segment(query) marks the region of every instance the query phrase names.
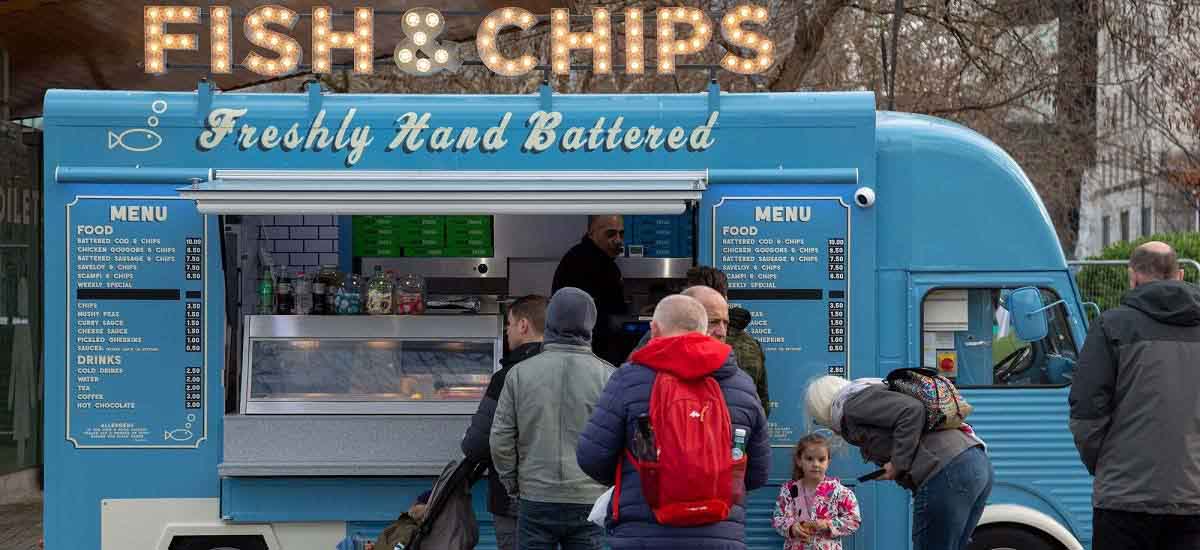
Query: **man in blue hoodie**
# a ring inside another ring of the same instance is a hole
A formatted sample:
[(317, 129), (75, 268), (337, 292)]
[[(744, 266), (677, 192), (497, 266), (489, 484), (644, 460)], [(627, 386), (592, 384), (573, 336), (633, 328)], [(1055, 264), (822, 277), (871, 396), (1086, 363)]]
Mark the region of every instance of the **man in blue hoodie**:
[(632, 355), (628, 364), (616, 372), (606, 386), (586, 427), (580, 436), (577, 451), (578, 464), (583, 471), (601, 484), (613, 485), (618, 462), (622, 469), (617, 521), (613, 519), (611, 506), (607, 511), (608, 543), (613, 550), (639, 549), (745, 550), (745, 507), (736, 502), (725, 520), (695, 527), (674, 527), (659, 524), (645, 498), (637, 471), (628, 460), (618, 461), (632, 447), (637, 417), (649, 413), (649, 404), (656, 373), (667, 372), (684, 379), (711, 377), (717, 381), (729, 410), (732, 429), (747, 429), (747, 465), (744, 482), (747, 492), (766, 484), (769, 469), (770, 449), (767, 437), (767, 422), (752, 379), (737, 367), (732, 348), (707, 335), (709, 320), (704, 306), (694, 298), (675, 294), (663, 299), (656, 308), (651, 325), (652, 338), (646, 346)]

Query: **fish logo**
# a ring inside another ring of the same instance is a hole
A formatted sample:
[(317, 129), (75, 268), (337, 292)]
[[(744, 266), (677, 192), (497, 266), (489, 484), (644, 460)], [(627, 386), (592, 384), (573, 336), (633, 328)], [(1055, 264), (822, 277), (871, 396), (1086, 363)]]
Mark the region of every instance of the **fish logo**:
[(159, 147), (162, 143), (162, 138), (158, 133), (152, 130), (141, 128), (128, 129), (118, 134), (112, 131), (108, 131), (108, 149), (112, 150), (119, 147), (131, 152), (149, 152)]
[(188, 441), (193, 437), (193, 433), (189, 430), (182, 428), (171, 431), (164, 431), (164, 440)]

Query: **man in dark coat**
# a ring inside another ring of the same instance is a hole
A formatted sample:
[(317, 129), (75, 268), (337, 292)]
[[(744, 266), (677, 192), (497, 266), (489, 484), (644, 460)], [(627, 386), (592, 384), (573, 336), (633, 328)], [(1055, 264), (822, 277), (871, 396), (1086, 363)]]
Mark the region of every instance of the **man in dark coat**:
[(1094, 550), (1179, 550), (1200, 548), (1200, 372), (1196, 369), (1200, 352), (1200, 290), (1194, 285), (1183, 281), (1174, 250), (1164, 242), (1149, 242), (1136, 248), (1129, 261), (1130, 291), (1123, 296), (1120, 307), (1108, 310), (1090, 326), (1070, 392), (1070, 426), (1083, 463), (1093, 476)]
[[(656, 308), (651, 329), (654, 335), (646, 347), (633, 354), (631, 362), (616, 372), (606, 386), (587, 425), (581, 435), (577, 449), (578, 464), (585, 473), (603, 485), (614, 484), (618, 459), (631, 449), (638, 415), (649, 414), (649, 402), (657, 371), (666, 371), (684, 378), (711, 377), (717, 381), (724, 395), (734, 429), (741, 428), (748, 431), (747, 447), (748, 463), (743, 481), (747, 492), (763, 486), (768, 478), (770, 455), (766, 419), (752, 380), (738, 368), (729, 346), (705, 334), (709, 321), (704, 306), (695, 299), (684, 295), (673, 295), (663, 299)], [(694, 527), (673, 527), (659, 524), (644, 497), (639, 476), (629, 460), (620, 462), (622, 469), (617, 521), (613, 521), (611, 506), (607, 510), (608, 542), (613, 550), (639, 549), (744, 550), (746, 511), (742, 504), (736, 502), (725, 521)]]
[(588, 216), (588, 226), (586, 236), (563, 256), (554, 274), (551, 295), (565, 287), (576, 287), (590, 295), (595, 303), (598, 315), (592, 341), (592, 349), (597, 355), (615, 365), (620, 365), (629, 349), (621, 349), (616, 338), (616, 317), (627, 313), (622, 275), (615, 259), (623, 251), (624, 227), (622, 217), (617, 215)]
[[(509, 306), (507, 316), (506, 335), (509, 351), (501, 361), (501, 369), (493, 374), (484, 396), (461, 443), (462, 451), (468, 460), (491, 463), (491, 453), (489, 439), (498, 401), (506, 376), (517, 363), (536, 355), (542, 351), (548, 301), (544, 296), (529, 295), (517, 299)], [(489, 495), (488, 510), (493, 514), (498, 550), (516, 550), (518, 508), (509, 496), (494, 469), (489, 467)]]

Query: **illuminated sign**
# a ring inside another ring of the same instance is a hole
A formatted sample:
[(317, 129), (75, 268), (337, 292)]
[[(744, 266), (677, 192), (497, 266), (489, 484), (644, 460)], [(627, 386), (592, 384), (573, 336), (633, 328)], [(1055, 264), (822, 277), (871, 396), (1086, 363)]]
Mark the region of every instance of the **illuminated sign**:
[[(541, 58), (527, 53), (507, 58), (497, 44), (499, 33), (506, 28), (531, 29), (541, 18), (550, 20), (550, 59), (546, 67), (555, 74), (567, 74), (571, 69), (570, 54), (581, 49), (592, 53), (592, 72), (603, 75), (614, 72), (614, 23), (619, 23), (625, 32), (624, 73), (643, 74), (647, 67), (644, 25), (652, 17), (657, 25), (654, 62), (657, 74), (674, 74), (680, 57), (700, 53), (708, 47), (716, 30), (707, 12), (692, 6), (658, 7), (651, 17), (640, 8), (627, 8), (619, 18), (604, 8), (594, 8), (590, 16), (572, 16), (567, 9), (553, 9), (547, 18), (513, 6), (497, 9), (485, 17), (476, 32), (475, 43), (480, 63), (502, 76), (521, 76), (540, 67)], [(325, 75), (335, 68), (331, 57), (336, 49), (353, 53), (352, 71), (358, 75), (374, 72), (374, 9), (365, 6), (341, 13), (325, 5), (311, 9), (311, 71)], [(251, 51), (240, 62), (240, 66), (262, 76), (280, 76), (300, 69), (305, 47), (289, 33), (303, 15), (282, 5), (257, 6), (242, 16), (244, 37), (254, 46), (272, 55)], [(402, 72), (420, 76), (455, 70), (462, 64), (455, 44), (437, 41), (446, 28), (445, 17), (436, 9), (424, 7), (407, 10), (399, 19), (404, 39), (394, 48), (393, 60)], [(720, 19), (720, 33), (726, 43), (750, 55), (745, 58), (732, 51), (721, 58), (722, 69), (741, 74), (756, 74), (768, 70), (774, 63), (774, 44), (767, 36), (746, 28), (747, 24), (765, 25), (769, 20), (767, 7), (748, 4), (732, 8)], [(157, 5), (144, 7), (144, 71), (150, 74), (162, 74), (167, 70), (166, 55), (167, 50), (198, 51), (200, 35), (169, 32), (167, 26), (200, 25), (205, 7)], [(227, 75), (236, 66), (233, 48), (233, 12), (229, 6), (208, 6), (210, 72)], [(591, 19), (591, 30), (571, 31), (571, 19)], [(334, 21), (352, 19), (335, 30)]]

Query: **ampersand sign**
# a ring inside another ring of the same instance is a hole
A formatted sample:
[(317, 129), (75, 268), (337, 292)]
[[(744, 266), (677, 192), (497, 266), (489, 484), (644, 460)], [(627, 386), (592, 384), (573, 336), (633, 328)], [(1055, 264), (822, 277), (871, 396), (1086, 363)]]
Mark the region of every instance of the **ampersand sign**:
[(398, 68), (406, 73), (419, 76), (425, 76), (445, 70), (453, 72), (460, 66), (460, 59), (455, 45), (444, 45), (435, 39), (445, 30), (445, 18), (437, 10), (429, 8), (415, 8), (406, 12), (402, 19), (402, 30), (405, 38), (395, 49), (394, 60)]

